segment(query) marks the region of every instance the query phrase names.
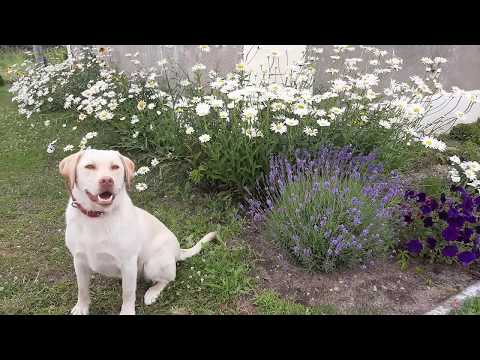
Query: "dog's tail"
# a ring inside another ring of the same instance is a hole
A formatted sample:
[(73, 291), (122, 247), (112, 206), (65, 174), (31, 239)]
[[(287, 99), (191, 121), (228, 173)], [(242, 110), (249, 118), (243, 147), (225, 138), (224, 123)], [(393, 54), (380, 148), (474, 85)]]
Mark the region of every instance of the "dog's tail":
[(192, 247), (188, 249), (180, 249), (180, 254), (178, 260), (181, 261), (191, 257), (197, 254), (201, 251), (202, 247), (202, 245), (216, 238), (217, 235), (216, 232), (211, 232), (206, 235), (196, 244)]

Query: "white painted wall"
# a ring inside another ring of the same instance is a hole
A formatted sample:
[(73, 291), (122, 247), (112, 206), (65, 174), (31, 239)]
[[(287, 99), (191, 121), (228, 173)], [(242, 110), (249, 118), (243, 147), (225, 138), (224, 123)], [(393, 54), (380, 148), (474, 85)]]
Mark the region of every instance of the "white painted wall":
[[(306, 45), (244, 45), (244, 55), (245, 57), (250, 50), (250, 53), (245, 61), (247, 70), (256, 73), (260, 73), (262, 67), (265, 68), (266, 64), (274, 62), (275, 69), (284, 74), (288, 66), (301, 59), (302, 55), (306, 48)], [(273, 62), (272, 51), (278, 51), (278, 58), (277, 56)], [(260, 46), (260, 50), (256, 48)]]
[[(306, 47), (305, 45), (260, 45), (259, 50), (253, 45), (228, 45), (219, 47), (213, 46), (210, 53), (199, 58), (198, 45), (179, 45), (172, 49), (168, 49), (173, 60), (179, 61), (187, 69), (197, 62), (203, 62), (209, 69), (216, 68), (221, 72), (229, 72), (241, 59), (242, 50), (244, 55), (252, 49), (246, 61), (246, 69), (260, 74), (261, 67), (267, 64), (272, 55), (272, 51), (278, 51), (278, 58), (276, 65), (280, 73), (284, 73), (288, 66), (301, 59)], [(399, 72), (397, 80), (406, 80), (411, 74), (422, 74), (425, 66), (419, 64), (418, 60), (423, 56), (444, 56), (450, 61), (445, 67), (446, 77), (444, 84), (448, 91), (453, 84), (466, 89), (480, 89), (480, 46), (448, 45), (384, 45), (379, 47), (392, 50), (406, 61), (403, 72)], [(123, 56), (125, 52), (140, 52), (140, 60), (147, 66), (155, 65), (158, 60), (166, 56), (160, 45), (109, 45), (114, 49), (113, 57), (120, 69), (127, 70), (132, 67), (127, 58)], [(460, 122), (474, 122), (480, 115), (480, 104), (476, 104), (468, 114)], [(433, 119), (443, 115), (452, 109), (456, 102), (452, 102), (441, 111), (425, 118), (425, 122), (429, 122)], [(324, 58), (331, 54), (332, 45), (315, 45), (325, 49)], [(324, 69), (317, 69), (318, 79), (326, 82)], [(452, 113), (466, 108), (466, 99)], [(280, 81), (281, 77), (270, 79)]]
[(468, 123), (474, 123), (480, 116), (480, 104), (474, 104), (467, 113), (466, 111), (469, 107), (469, 101), (464, 97), (454, 97), (452, 100), (450, 96), (444, 96), (432, 102), (432, 109), (428, 111), (423, 121), (424, 125), (430, 124), (438, 119), (442, 116), (449, 118), (456, 115), (454, 114), (459, 111), (465, 112), (465, 116), (461, 119), (455, 119), (453, 123), (449, 124), (444, 127), (437, 130), (436, 133), (448, 132), (453, 124)]

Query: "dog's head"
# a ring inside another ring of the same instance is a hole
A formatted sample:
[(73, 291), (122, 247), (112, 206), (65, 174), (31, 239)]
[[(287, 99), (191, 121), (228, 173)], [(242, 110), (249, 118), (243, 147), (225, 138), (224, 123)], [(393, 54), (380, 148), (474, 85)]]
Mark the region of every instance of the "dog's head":
[(67, 157), (60, 162), (59, 167), (60, 172), (65, 178), (68, 186), (71, 192), (75, 188), (82, 193), (86, 195), (91, 202), (106, 207), (112, 204), (115, 198), (126, 186), (130, 187), (134, 175), (135, 165), (132, 160), (122, 155), (118, 151), (89, 149), (84, 151), (80, 151)]

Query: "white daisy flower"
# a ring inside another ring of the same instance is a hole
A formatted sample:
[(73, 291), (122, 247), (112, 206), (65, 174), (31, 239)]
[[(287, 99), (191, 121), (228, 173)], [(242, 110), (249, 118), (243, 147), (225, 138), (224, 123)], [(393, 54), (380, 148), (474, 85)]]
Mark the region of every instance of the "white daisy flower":
[(210, 105), (206, 103), (198, 103), (196, 107), (196, 112), (198, 116), (205, 116), (209, 114), (210, 112)]
[(273, 132), (281, 134), (285, 133), (287, 130), (287, 128), (284, 123), (280, 122), (276, 122), (271, 124), (270, 128)]
[(292, 126), (297, 126), (299, 123), (300, 122), (296, 119), (288, 118), (283, 122), (287, 125), (290, 126), (294, 127)]
[(210, 141), (211, 137), (208, 134), (204, 134), (199, 137), (199, 141), (202, 143), (206, 143), (206, 142)]
[(136, 183), (136, 188), (139, 192), (144, 191), (148, 188), (148, 187), (146, 183), (138, 183), (137, 185)]
[(155, 167), (160, 163), (158, 159), (156, 158), (155, 158), (151, 160), (151, 166), (154, 167)]
[(318, 118), (317, 123), (320, 127), (327, 127), (331, 125), (331, 123), (327, 120), (323, 119), (319, 119)]
[(144, 110), (146, 106), (146, 102), (144, 100), (140, 100), (137, 105), (137, 109), (140, 111), (143, 111)]
[(307, 128), (306, 126), (303, 132), (308, 136), (316, 136), (318, 132), (318, 129), (314, 129), (312, 128), (307, 126)]

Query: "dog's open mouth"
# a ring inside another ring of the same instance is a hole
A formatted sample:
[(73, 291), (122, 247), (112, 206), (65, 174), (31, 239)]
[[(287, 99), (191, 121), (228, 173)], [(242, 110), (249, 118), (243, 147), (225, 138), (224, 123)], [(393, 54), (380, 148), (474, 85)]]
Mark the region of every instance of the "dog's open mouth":
[(104, 206), (111, 205), (115, 197), (113, 193), (109, 191), (105, 191), (96, 195), (91, 194), (87, 189), (86, 192), (91, 201)]

